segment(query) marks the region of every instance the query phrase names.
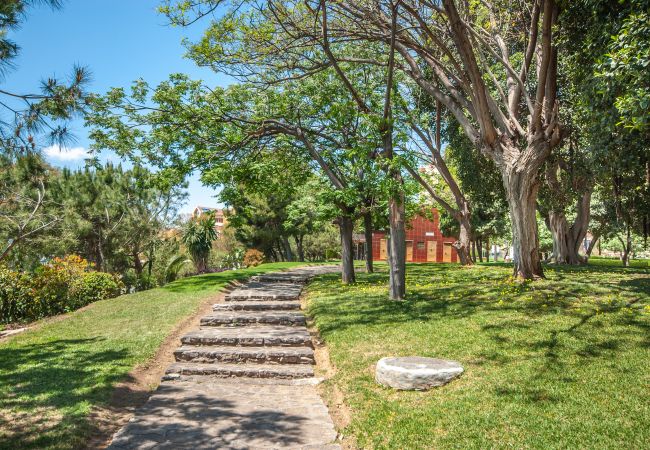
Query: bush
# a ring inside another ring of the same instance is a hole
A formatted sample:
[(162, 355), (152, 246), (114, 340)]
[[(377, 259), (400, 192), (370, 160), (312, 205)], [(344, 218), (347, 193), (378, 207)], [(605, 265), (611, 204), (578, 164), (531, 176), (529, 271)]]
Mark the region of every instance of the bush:
[(35, 309), (35, 303), (30, 278), (24, 273), (13, 271), (5, 266), (0, 265), (0, 323), (7, 323), (19, 321), (26, 317), (32, 316)]
[(74, 281), (70, 287), (68, 298), (69, 298), (69, 308), (76, 309), (99, 300), (116, 297), (120, 294), (121, 286), (112, 274), (101, 272), (85, 272), (81, 277)]
[(217, 267), (218, 271), (237, 269), (241, 268), (243, 265), (243, 261), (245, 254), (244, 250), (239, 248), (240, 249), (235, 249), (221, 257)]
[(119, 295), (122, 286), (112, 275), (100, 272), (88, 271), (88, 261), (74, 255), (63, 258), (55, 258), (49, 263), (41, 266), (33, 273), (20, 272), (11, 270), (4, 266), (0, 266), (0, 322), (5, 323), (36, 320), (48, 316), (71, 311), (95, 301)]
[(263, 263), (265, 258), (263, 253), (256, 249), (250, 249), (246, 251), (246, 252), (243, 258), (243, 263), (244, 267), (252, 267), (257, 266)]

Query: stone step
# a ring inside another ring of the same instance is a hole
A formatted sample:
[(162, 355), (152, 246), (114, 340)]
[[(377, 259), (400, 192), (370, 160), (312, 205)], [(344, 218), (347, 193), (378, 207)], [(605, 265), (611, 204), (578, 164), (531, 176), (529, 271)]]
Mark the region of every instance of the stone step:
[(311, 274), (303, 273), (276, 273), (264, 274), (251, 277), (251, 281), (257, 282), (276, 283), (295, 283), (302, 284), (307, 282), (312, 276)]
[(227, 311), (223, 312), (217, 312), (202, 317), (199, 324), (204, 327), (211, 326), (238, 326), (254, 324), (282, 325), (293, 326), (306, 326), (306, 320), (303, 312), (288, 311)]
[(242, 286), (235, 289), (225, 296), (225, 301), (239, 301), (262, 300), (295, 300), (299, 299), (302, 289), (302, 285), (298, 284), (273, 283), (249, 282)]
[(212, 309), (217, 312), (226, 311), (269, 311), (282, 310), (280, 311), (296, 310), (300, 310), (300, 302), (296, 301), (277, 301), (268, 300), (259, 302), (251, 301), (230, 301), (226, 303), (222, 303), (214, 304)]
[(223, 378), (239, 377), (258, 378), (273, 378), (284, 379), (309, 378), (314, 376), (313, 368), (309, 365), (301, 365), (239, 364), (205, 363), (179, 362), (173, 364), (167, 369), (164, 379), (172, 379), (176, 376), (189, 375), (204, 375)]
[(181, 341), (183, 345), (209, 345), (232, 346), (255, 346), (312, 347), (311, 339), (309, 333), (306, 328), (286, 326), (250, 326), (246, 327), (210, 327), (190, 332), (182, 337)]
[(221, 346), (182, 346), (174, 352), (176, 361), (183, 362), (212, 363), (246, 363), (269, 364), (315, 364), (314, 351), (308, 347), (243, 347)]

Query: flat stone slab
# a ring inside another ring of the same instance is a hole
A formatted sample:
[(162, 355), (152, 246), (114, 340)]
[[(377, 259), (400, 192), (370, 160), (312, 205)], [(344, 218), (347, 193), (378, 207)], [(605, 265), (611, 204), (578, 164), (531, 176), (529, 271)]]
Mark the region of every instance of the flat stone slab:
[(220, 303), (214, 304), (212, 309), (216, 312), (225, 311), (260, 311), (283, 310), (287, 311), (290, 310), (300, 310), (300, 301), (275, 301), (269, 300), (257, 302), (248, 300), (250, 301), (231, 301), (224, 303)]
[(277, 326), (250, 326), (241, 328), (229, 327), (214, 327), (193, 331), (188, 333), (181, 338), (182, 345), (219, 345), (242, 346), (312, 346), (311, 338), (307, 329), (303, 327)]
[(222, 312), (217, 312), (202, 317), (200, 321), (201, 326), (238, 326), (254, 324), (270, 324), (277, 325), (300, 326), (306, 325), (306, 320), (303, 312), (279, 311), (226, 311)]
[(193, 362), (210, 363), (217, 362), (240, 363), (262, 363), (293, 364), (315, 364), (314, 350), (309, 347), (243, 347), (221, 346), (182, 346), (174, 352), (176, 361), (183, 362)]
[(299, 284), (256, 282), (252, 281), (234, 290), (225, 296), (225, 301), (262, 300), (294, 300), (299, 299), (303, 286)]
[(290, 364), (268, 364), (246, 363), (237, 364), (215, 363), (177, 362), (169, 366), (165, 373), (166, 376), (173, 375), (203, 375), (219, 377), (275, 378), (280, 379), (306, 378), (314, 376), (314, 371), (312, 365)]
[(376, 381), (380, 384), (402, 390), (426, 390), (437, 386), (441, 386), (461, 375), (464, 370), (462, 366), (456, 361), (440, 359), (411, 356), (412, 357), (389, 357), (383, 358), (377, 363), (376, 370)]
[(227, 379), (221, 380), (208, 379), (199, 381), (186, 381), (164, 382), (124, 428), (115, 435), (109, 449), (142, 449), (146, 448), (167, 449), (189, 448), (202, 450), (207, 449), (341, 449), (335, 442), (336, 432), (327, 410), (315, 387), (310, 385), (289, 385), (234, 382)]

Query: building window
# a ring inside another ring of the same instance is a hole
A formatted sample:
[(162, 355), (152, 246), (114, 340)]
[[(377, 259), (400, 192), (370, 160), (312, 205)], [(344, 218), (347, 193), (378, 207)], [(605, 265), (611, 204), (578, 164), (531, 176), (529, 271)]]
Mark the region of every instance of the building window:
[(219, 224), (223, 223), (223, 218), (216, 218), (216, 223), (221, 223)]
[(423, 241), (419, 241), (418, 243), (417, 241), (417, 249), (420, 250), (424, 250), (425, 248), (425, 243)]

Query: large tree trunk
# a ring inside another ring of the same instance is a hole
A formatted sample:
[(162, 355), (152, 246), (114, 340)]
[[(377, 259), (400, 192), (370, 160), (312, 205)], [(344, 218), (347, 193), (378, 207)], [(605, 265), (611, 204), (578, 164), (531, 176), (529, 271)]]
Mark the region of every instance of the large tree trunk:
[(406, 251), (405, 218), (405, 205), (403, 193), (391, 197), (389, 201), (389, 214), (390, 236), (388, 249), (389, 269), (389, 298), (392, 300), (403, 300), (405, 296)]
[(508, 202), (512, 228), (513, 241), (512, 245), (513, 249), (514, 276), (523, 279), (536, 279), (544, 277), (539, 251), (538, 231), (536, 217), (536, 205), (539, 186), (539, 181), (537, 175), (537, 168), (521, 168), (516, 166), (502, 171), (502, 174)]
[(581, 245), (586, 235), (590, 218), (590, 206), (592, 189), (588, 188), (578, 201), (576, 218), (570, 227), (566, 218), (563, 212), (557, 212), (551, 211), (549, 214), (547, 224), (552, 235), (553, 241), (553, 254), (551, 259), (558, 264), (564, 264), (577, 265), (586, 263), (588, 260), (579, 253)]
[(339, 224), (341, 243), (342, 276), (342, 282), (345, 284), (350, 284), (356, 282), (353, 262), (354, 258), (353, 237), (353, 233), (354, 223), (351, 217), (347, 216), (344, 216), (338, 219)]
[(365, 265), (367, 273), (373, 273), (374, 269), (373, 266), (372, 243), (373, 224), (372, 223), (372, 215), (369, 211), (363, 215), (364, 223), (365, 249)]

